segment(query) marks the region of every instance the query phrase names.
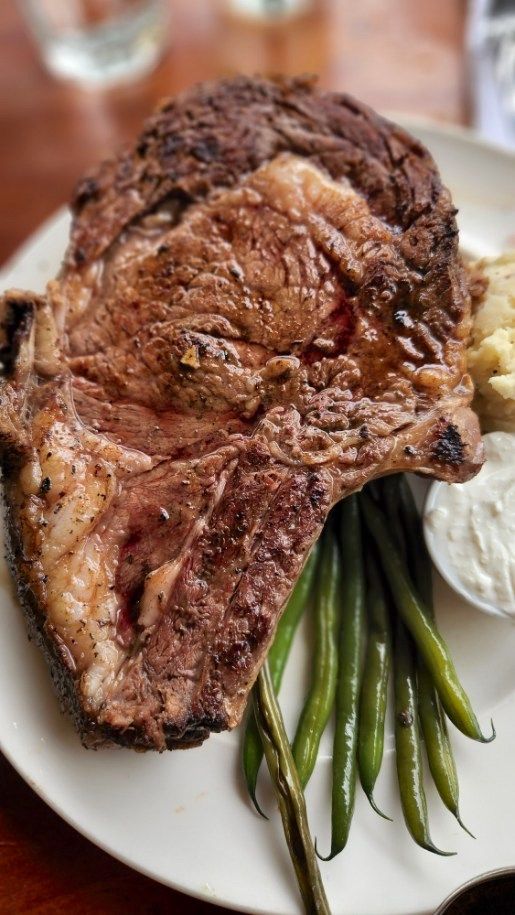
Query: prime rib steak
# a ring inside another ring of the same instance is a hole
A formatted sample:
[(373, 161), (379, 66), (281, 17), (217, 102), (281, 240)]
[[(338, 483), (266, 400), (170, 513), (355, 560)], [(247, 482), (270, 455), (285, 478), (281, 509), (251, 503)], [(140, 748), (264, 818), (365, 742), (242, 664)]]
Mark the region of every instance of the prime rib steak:
[(71, 238), (61, 271), (43, 296), (11, 290), (3, 297), (3, 376), (0, 411), (0, 433), (10, 551), (21, 600), (48, 658), (54, 680), (87, 745), (110, 741), (141, 748), (187, 747), (239, 722), (251, 687), (270, 644), (279, 615), (333, 504), (371, 479), (392, 471), (412, 470), (450, 481), (466, 480), (480, 469), (482, 455), (478, 424), (469, 407), (472, 386), (465, 369), (464, 346), (469, 327), (469, 294), (458, 252), (455, 210), (429, 153), (411, 136), (345, 95), (319, 92), (309, 80), (274, 81), (241, 78), (198, 87), (165, 103), (147, 123), (135, 145), (103, 164), (80, 183), (74, 199)]

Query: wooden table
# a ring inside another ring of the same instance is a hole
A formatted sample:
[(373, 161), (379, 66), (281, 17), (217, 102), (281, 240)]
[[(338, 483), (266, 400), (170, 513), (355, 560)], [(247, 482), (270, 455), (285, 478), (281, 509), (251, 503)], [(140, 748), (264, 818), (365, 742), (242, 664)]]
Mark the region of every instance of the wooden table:
[[(231, 19), (217, 0), (171, 0), (172, 18), (169, 51), (153, 74), (135, 84), (103, 92), (87, 90), (53, 80), (42, 70), (13, 0), (1, 0), (0, 11), (0, 262), (4, 261), (36, 226), (67, 200), (76, 179), (86, 167), (135, 134), (142, 120), (158, 99), (198, 80), (235, 73), (319, 72), (322, 85), (351, 91), (379, 109), (412, 113), (465, 123), (467, 118), (462, 45), (466, 0), (335, 0), (318, 3), (314, 12), (286, 26), (262, 27)], [(187, 898), (130, 871), (78, 835), (45, 806), (19, 778), (5, 760), (0, 759), (0, 913), (39, 915), (145, 913), (214, 913), (216, 908)]]

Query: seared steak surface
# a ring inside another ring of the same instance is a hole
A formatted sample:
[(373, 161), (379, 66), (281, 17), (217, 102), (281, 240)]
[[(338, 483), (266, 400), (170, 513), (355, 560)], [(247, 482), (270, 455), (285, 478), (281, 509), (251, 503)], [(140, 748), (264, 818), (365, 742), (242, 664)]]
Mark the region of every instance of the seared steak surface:
[(164, 104), (145, 127), (137, 143), (81, 182), (76, 195), (71, 240), (61, 272), (43, 297), (12, 291), (3, 298), (4, 379), (0, 396), (0, 434), (12, 559), (21, 597), (46, 651), (59, 688), (88, 744), (110, 739), (132, 746), (163, 748), (200, 742), (211, 732), (237, 725), (288, 595), (333, 504), (374, 477), (406, 468), (450, 481), (465, 480), (480, 468), (481, 450), (477, 423), (469, 407), (472, 389), (463, 363), (470, 304), (458, 255), (454, 209), (431, 158), (416, 140), (346, 96), (318, 93), (308, 81), (276, 82), (240, 79), (200, 87)]

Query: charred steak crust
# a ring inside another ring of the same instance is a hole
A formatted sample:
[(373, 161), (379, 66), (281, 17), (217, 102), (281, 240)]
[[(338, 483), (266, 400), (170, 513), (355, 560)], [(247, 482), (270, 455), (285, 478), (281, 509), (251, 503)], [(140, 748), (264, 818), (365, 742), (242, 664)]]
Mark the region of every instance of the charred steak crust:
[(1, 353), (4, 369), (0, 408), (0, 441), (11, 564), (31, 627), (43, 647), (58, 691), (88, 746), (112, 741), (128, 746), (163, 749), (199, 744), (211, 732), (237, 725), (288, 595), (333, 504), (383, 473), (409, 469), (451, 481), (465, 480), (478, 471), (483, 456), (463, 357), (471, 306), (458, 253), (455, 211), (429, 154), (415, 139), (346, 95), (319, 92), (310, 80), (239, 79), (200, 86), (160, 106), (135, 144), (85, 178), (76, 190), (70, 243), (62, 269), (43, 297), (12, 291), (3, 296)]

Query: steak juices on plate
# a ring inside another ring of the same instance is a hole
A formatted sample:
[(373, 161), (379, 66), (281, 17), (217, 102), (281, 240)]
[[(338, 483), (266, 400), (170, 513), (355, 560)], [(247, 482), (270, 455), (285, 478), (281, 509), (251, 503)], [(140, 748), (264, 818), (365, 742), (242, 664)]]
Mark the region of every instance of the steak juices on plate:
[(478, 423), (469, 407), (472, 389), (464, 362), (471, 304), (458, 251), (454, 207), (429, 154), (418, 141), (346, 95), (318, 92), (308, 80), (238, 79), (201, 86), (165, 103), (147, 123), (135, 146), (105, 163), (78, 185), (71, 237), (61, 272), (42, 296), (11, 290), (2, 299), (5, 373), (1, 391), (0, 429), (11, 559), (23, 605), (46, 653), (57, 687), (87, 746), (112, 741), (134, 747), (164, 749), (197, 744), (214, 731), (236, 726), (273, 636), (280, 613), (333, 504), (372, 479), (395, 470), (413, 470), (448, 481), (466, 480), (480, 469), (482, 454)]

